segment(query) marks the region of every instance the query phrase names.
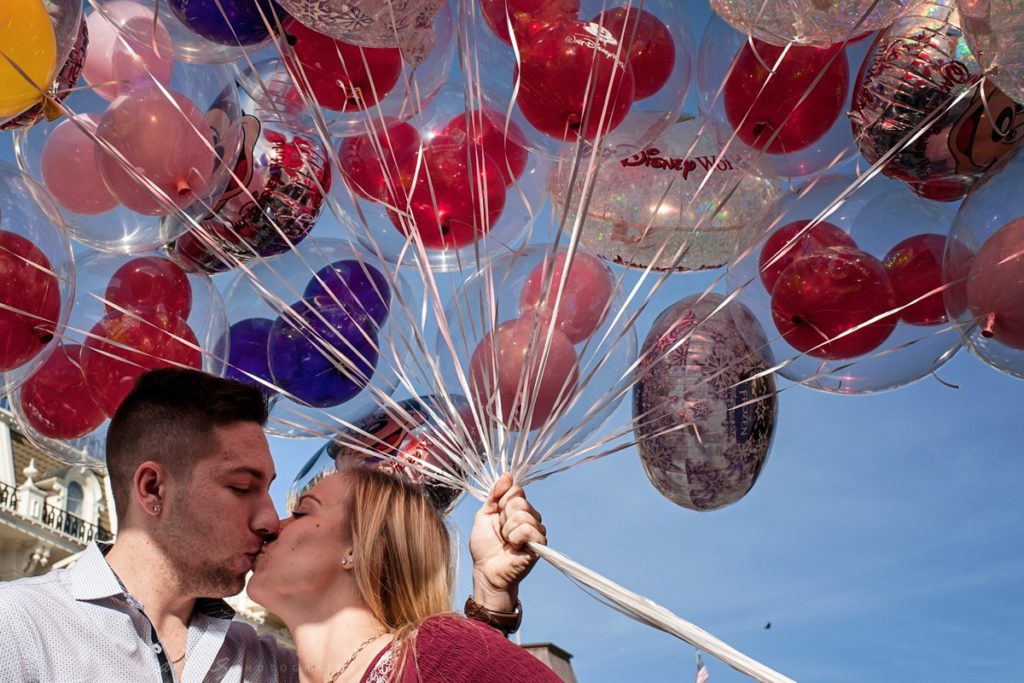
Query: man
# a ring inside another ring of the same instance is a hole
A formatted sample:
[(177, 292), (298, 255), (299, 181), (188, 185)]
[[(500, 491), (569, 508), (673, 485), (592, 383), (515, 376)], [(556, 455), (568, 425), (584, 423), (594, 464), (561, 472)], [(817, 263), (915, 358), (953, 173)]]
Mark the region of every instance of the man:
[[(268, 491), (276, 472), (262, 427), (267, 418), (267, 406), (258, 389), (191, 370), (163, 369), (144, 374), (112, 418), (107, 435), (107, 464), (119, 525), (117, 540), (108, 549), (91, 544), (72, 568), (0, 585), (0, 683), (92, 681), (213, 682), (298, 680), (294, 654), (278, 648), (270, 637), (259, 638), (246, 624), (231, 621), (233, 613), (220, 598), (239, 592), (261, 546), (275, 536), (280, 524)], [(470, 546), (474, 561), (474, 596), (467, 604), (469, 615), (508, 631), (518, 612), (517, 587), (535, 560), (519, 548), (528, 540), (545, 542), (543, 525), (518, 488), (506, 478), (499, 482), (475, 520)]]

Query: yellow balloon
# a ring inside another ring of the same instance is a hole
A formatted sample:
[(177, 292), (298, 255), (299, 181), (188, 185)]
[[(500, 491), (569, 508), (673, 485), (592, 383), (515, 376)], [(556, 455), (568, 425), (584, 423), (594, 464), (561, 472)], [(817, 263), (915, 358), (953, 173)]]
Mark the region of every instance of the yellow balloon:
[[(39, 90), (46, 90), (53, 80), (57, 69), (56, 58), (56, 39), (53, 26), (42, 0), (0, 0), (0, 120), (11, 118), (37, 103), (42, 97)], [(11, 65), (12, 61), (31, 79), (31, 83)]]

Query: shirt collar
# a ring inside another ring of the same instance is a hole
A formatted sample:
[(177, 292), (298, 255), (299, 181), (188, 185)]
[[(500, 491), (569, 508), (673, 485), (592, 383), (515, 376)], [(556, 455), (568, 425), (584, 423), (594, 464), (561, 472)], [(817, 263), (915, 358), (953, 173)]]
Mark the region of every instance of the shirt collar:
[[(86, 547), (72, 567), (68, 569), (64, 576), (64, 581), (71, 595), (77, 600), (96, 600), (118, 596), (126, 595), (126, 591), (104, 557), (112, 545), (93, 542)], [(235, 612), (224, 600), (215, 598), (198, 598), (193, 611), (217, 619), (230, 620), (234, 618)]]

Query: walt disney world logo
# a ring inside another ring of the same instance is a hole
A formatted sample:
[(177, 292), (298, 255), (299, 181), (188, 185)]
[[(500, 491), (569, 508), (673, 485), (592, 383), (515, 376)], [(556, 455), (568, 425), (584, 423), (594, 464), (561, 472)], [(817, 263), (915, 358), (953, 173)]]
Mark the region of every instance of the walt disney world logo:
[(661, 157), (661, 150), (655, 147), (650, 147), (619, 161), (623, 167), (645, 167), (681, 173), (684, 180), (688, 179), (689, 174), (696, 170), (699, 165), (706, 174), (712, 167), (720, 171), (729, 171), (734, 170), (733, 163), (724, 157), (710, 156), (704, 155), (691, 158)]

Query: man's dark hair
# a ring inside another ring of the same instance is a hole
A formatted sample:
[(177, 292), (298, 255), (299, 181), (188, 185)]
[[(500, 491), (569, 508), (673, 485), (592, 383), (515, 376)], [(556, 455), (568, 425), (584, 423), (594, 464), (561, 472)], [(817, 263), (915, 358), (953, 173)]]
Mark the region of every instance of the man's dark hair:
[(116, 411), (109, 425), (106, 441), (106, 462), (117, 514), (123, 521), (129, 508), (133, 478), (138, 466), (148, 460), (161, 463), (178, 479), (187, 480), (195, 464), (209, 454), (214, 427), (241, 422), (252, 422), (263, 426), (269, 417), (265, 396), (255, 387), (195, 370), (165, 368), (146, 372), (139, 377), (132, 390)]

